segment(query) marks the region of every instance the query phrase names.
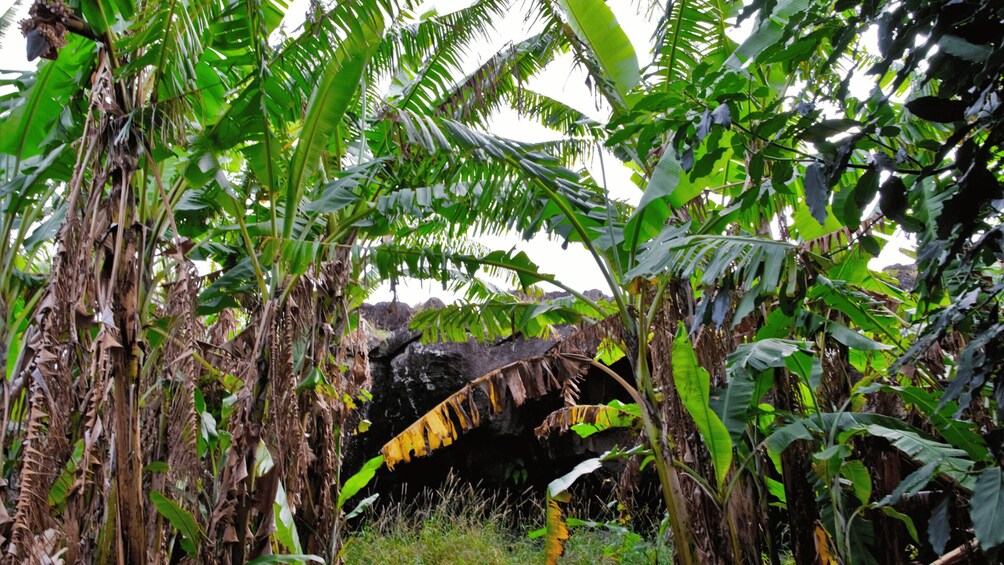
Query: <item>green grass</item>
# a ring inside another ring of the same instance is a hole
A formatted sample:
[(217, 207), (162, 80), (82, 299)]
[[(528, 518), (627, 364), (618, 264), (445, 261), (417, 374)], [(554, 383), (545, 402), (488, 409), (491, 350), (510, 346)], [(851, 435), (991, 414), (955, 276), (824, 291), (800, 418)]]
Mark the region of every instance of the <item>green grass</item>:
[[(342, 555), (346, 564), (405, 565), (528, 565), (544, 563), (542, 539), (531, 540), (526, 533), (540, 526), (541, 512), (535, 523), (519, 524), (507, 504), (486, 496), (469, 487), (458, 487), (454, 484), (434, 494), (427, 494), (408, 506), (392, 505), (370, 513), (345, 542)], [(671, 563), (671, 552), (664, 544), (655, 544), (624, 528), (597, 525), (573, 527), (560, 563), (578, 565), (615, 564), (641, 565)]]
[(539, 561), (540, 552), (528, 541), (521, 540), (510, 534), (494, 522), (459, 521), (446, 516), (434, 516), (423, 523), (403, 523), (383, 532), (369, 527), (349, 538), (345, 546), (344, 560), (348, 564), (444, 564), (468, 564), (501, 565), (513, 563), (529, 564)]
[(652, 542), (633, 532), (578, 527), (571, 530), (571, 537), (566, 544), (566, 551), (560, 562), (564, 564), (585, 565), (616, 563), (630, 565), (667, 565), (673, 563), (671, 549), (665, 544)]

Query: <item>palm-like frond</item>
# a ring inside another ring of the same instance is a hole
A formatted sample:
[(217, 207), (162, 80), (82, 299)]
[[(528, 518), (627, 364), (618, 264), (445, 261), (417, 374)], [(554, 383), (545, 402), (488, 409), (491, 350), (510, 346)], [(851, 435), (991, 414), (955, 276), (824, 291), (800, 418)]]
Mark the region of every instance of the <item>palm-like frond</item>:
[[(267, 61), (264, 73), (256, 70), (260, 62), (245, 60), (250, 65), (238, 81), (244, 84), (224, 115), (206, 133), (215, 150), (232, 149), (236, 144), (250, 141), (260, 141), (265, 134), (261, 119), (262, 107), (269, 113), (269, 122), (275, 125), (295, 123), (302, 118), (304, 107), (314, 91), (323, 69), (329, 62), (345, 55), (342, 51), (351, 45), (356, 46), (359, 37), (366, 35), (368, 29), (382, 28), (400, 14), (394, 0), (368, 0), (364, 2), (342, 2), (337, 4), (304, 33), (286, 40)], [(360, 28), (362, 22), (367, 28)]]
[(761, 237), (741, 235), (706, 235), (689, 233), (689, 224), (667, 226), (660, 235), (644, 245), (638, 256), (637, 264), (624, 276), (628, 279), (639, 277), (647, 278), (662, 274), (689, 280), (696, 277), (701, 284), (712, 285), (726, 279), (737, 280), (737, 287), (745, 291), (753, 289), (756, 283), (759, 293), (775, 293), (783, 280), (793, 281), (800, 266), (797, 260), (801, 253), (799, 247), (793, 244)]
[(730, 15), (726, 0), (667, 0), (655, 32), (656, 52), (655, 71), (667, 82), (688, 79), (691, 70), (706, 57), (714, 53), (726, 54), (732, 49), (731, 42), (725, 34), (728, 25), (725, 20)]
[(540, 72), (552, 58), (558, 38), (551, 34), (539, 34), (521, 42), (505, 47), (464, 79), (442, 92), (435, 104), (436, 114), (483, 127), (487, 126), (486, 120), (505, 100), (518, 107), (523, 104), (522, 87), (528, 79)]
[(569, 136), (595, 136), (599, 134), (600, 124), (576, 109), (563, 102), (542, 94), (526, 89), (520, 89), (517, 97), (513, 100), (516, 110), (522, 115), (534, 120), (544, 126)]
[(500, 276), (525, 289), (537, 283), (554, 281), (554, 277), (540, 272), (538, 268), (525, 253), (495, 251), (481, 256), (459, 253), (441, 245), (414, 247), (395, 244), (386, 244), (372, 248), (371, 261), (384, 280), (395, 282), (405, 276), (426, 280), (436, 280), (447, 285), (456, 283), (461, 284), (482, 274), (490, 276)]
[(7, 32), (15, 22), (14, 19), (24, 0), (16, 0), (0, 18), (0, 40), (4, 39)]
[(180, 134), (191, 107), (188, 93), (198, 91), (198, 75), (196, 69), (205, 49), (203, 42), (213, 21), (221, 15), (220, 3), (213, 0), (197, 0), (189, 2), (168, 0), (160, 2), (145, 2), (130, 26), (132, 33), (119, 43), (117, 56), (126, 61), (123, 72), (141, 83), (148, 84), (147, 92), (167, 127), (160, 128), (165, 136), (172, 137)]
[[(575, 324), (587, 318), (597, 318), (597, 313), (592, 305), (586, 304), (571, 296), (550, 300), (539, 300), (532, 297), (510, 294), (508, 299), (483, 301), (476, 303), (460, 303), (448, 305), (442, 308), (423, 311), (415, 315), (411, 324), (413, 329), (422, 330), (424, 341), (466, 341), (472, 337), (480, 342), (493, 340), (516, 334), (527, 337), (548, 337), (557, 326)], [(600, 314), (604, 317), (613, 313), (613, 305), (601, 304), (607, 308)]]
[[(275, 81), (266, 85), (271, 102), (289, 104), (295, 109), (309, 96), (319, 75), (318, 70), (336, 56), (346, 45), (346, 41), (355, 41), (367, 32), (359, 26), (365, 26), (370, 29), (386, 27), (400, 15), (399, 4), (394, 0), (369, 0), (362, 2), (341, 2), (336, 4), (317, 21), (314, 26), (287, 42), (269, 65), (269, 73)], [(284, 95), (292, 99), (286, 101), (279, 95)]]
[(891, 297), (883, 296), (879, 299), (843, 281), (833, 280), (823, 276), (818, 276), (816, 283), (807, 295), (807, 299), (820, 299), (826, 307), (834, 309), (844, 314), (858, 327), (865, 331), (880, 335), (885, 340), (900, 344), (901, 340), (897, 329), (903, 322), (890, 308)]
[[(322, 214), (343, 212), (347, 209), (371, 210), (380, 214), (380, 229), (394, 232), (398, 238), (414, 231), (428, 233), (422, 226), (431, 222), (442, 224), (442, 234), (455, 238), (471, 232), (500, 234), (511, 228), (523, 228), (542, 204), (539, 195), (520, 189), (507, 166), (461, 158), (445, 153), (426, 155), (416, 152), (409, 159), (398, 162), (375, 160), (338, 174), (336, 179), (321, 188), (306, 207), (307, 217), (312, 221)], [(491, 214), (491, 220), (482, 222), (477, 221), (482, 214)]]
[(443, 53), (447, 59), (459, 60), (470, 46), (472, 41), (488, 37), (492, 30), (494, 21), (506, 13), (510, 4), (510, 0), (478, 0), (469, 6), (456, 11), (440, 15), (434, 15), (417, 22), (400, 22), (388, 29), (388, 39), (374, 55), (371, 67), (373, 81), (405, 71), (417, 72), (426, 62)]
[[(564, 138), (528, 144), (528, 149), (534, 152), (548, 154), (554, 156), (562, 166), (571, 167), (582, 163), (596, 155), (596, 142), (592, 139), (584, 137), (576, 138)], [(584, 176), (580, 170), (580, 176)]]
[(286, 215), (283, 230), (284, 238), (291, 235), (294, 223), (294, 210), (298, 207), (308, 178), (316, 167), (332, 133), (337, 128), (351, 101), (356, 95), (368, 61), (379, 45), (384, 31), (383, 15), (371, 12), (368, 18), (358, 19), (353, 22), (350, 35), (345, 38), (334, 58), (327, 64), (311, 94), (301, 126), (301, 131), (294, 151), (287, 183), (285, 209)]
[[(485, 216), (485, 210), (453, 208), (450, 218), (465, 229), (475, 223), (476, 215), (480, 217), (479, 229), (494, 226), (523, 231), (542, 225), (554, 234), (569, 239), (574, 235), (564, 222), (568, 211), (576, 214), (583, 223), (600, 226), (606, 219), (605, 211), (599, 209), (605, 202), (597, 187), (583, 184), (575, 173), (561, 165), (561, 161), (550, 155), (536, 150), (533, 145), (514, 141), (476, 130), (456, 121), (400, 112), (384, 133), (384, 139), (394, 139), (398, 144), (407, 143), (401, 153), (404, 160), (394, 164), (399, 176), (432, 186), (440, 185), (451, 186), (466, 185), (479, 204), (489, 205), (492, 216)], [(424, 154), (428, 160), (416, 159)], [(554, 201), (561, 198), (561, 206)], [(415, 175), (421, 170), (422, 176)]]

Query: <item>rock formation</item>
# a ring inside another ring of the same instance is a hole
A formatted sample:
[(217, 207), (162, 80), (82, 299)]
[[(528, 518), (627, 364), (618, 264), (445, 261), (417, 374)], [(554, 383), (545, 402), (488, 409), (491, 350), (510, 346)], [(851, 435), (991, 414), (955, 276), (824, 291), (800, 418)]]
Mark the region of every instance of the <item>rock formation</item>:
[[(366, 433), (353, 438), (348, 469), (376, 454), (384, 443), (467, 382), (503, 365), (546, 352), (567, 329), (559, 329), (553, 339), (531, 339), (513, 336), (490, 343), (479, 343), (473, 340), (456, 343), (422, 343), (420, 332), (410, 329), (408, 323), (416, 310), (404, 304), (387, 302), (361, 307), (360, 313), (373, 330), (369, 355), (373, 398), (366, 408), (366, 418), (373, 423)], [(410, 492), (436, 485), (450, 472), (472, 482), (495, 488), (543, 485), (568, 470), (584, 458), (608, 450), (618, 439), (623, 443), (627, 438), (616, 433), (600, 434), (583, 440), (573, 433), (552, 435), (547, 441), (539, 441), (532, 430), (551, 412), (563, 405), (561, 399), (554, 395), (537, 401), (529, 401), (518, 410), (502, 414), (466, 435), (454, 444), (429, 456), (400, 466), (392, 473), (383, 472), (377, 479), (379, 491), (393, 491), (406, 483)], [(604, 374), (589, 374), (581, 384), (581, 403), (595, 403), (617, 398), (628, 402), (626, 394)], [(418, 309), (439, 307), (443, 304), (434, 299)]]

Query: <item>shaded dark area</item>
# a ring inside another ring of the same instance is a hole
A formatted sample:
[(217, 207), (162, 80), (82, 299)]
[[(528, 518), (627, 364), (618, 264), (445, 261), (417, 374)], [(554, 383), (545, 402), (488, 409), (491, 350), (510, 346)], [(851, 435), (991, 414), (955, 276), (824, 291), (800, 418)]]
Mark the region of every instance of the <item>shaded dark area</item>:
[[(548, 483), (574, 468), (580, 461), (601, 454), (615, 446), (630, 447), (634, 442), (629, 432), (614, 430), (583, 438), (571, 432), (538, 439), (533, 430), (551, 413), (564, 405), (560, 394), (552, 393), (539, 400), (529, 400), (517, 410), (503, 412), (460, 438), (454, 444), (389, 470), (381, 468), (368, 491), (380, 493), (382, 504), (417, 496), (424, 490), (436, 490), (450, 477), (499, 494), (514, 504), (517, 515), (535, 511)], [(365, 417), (373, 423), (368, 431), (351, 441), (346, 471), (349, 476), (365, 461), (377, 454), (384, 443), (469, 381), (502, 366), (524, 358), (543, 354), (571, 330), (562, 327), (549, 339), (531, 339), (513, 336), (491, 343), (479, 343), (473, 340), (457, 343), (422, 343), (420, 332), (408, 328), (408, 321), (416, 310), (399, 302), (362, 306), (363, 317), (372, 325), (375, 335), (371, 342), (370, 361), (372, 401), (365, 407)], [(598, 517), (620, 483), (626, 462), (608, 463), (604, 469), (580, 480), (575, 489), (584, 494), (576, 501), (579, 511)], [(608, 376), (594, 369), (579, 382), (579, 404), (596, 404), (616, 399), (630, 403), (629, 395)], [(625, 492), (647, 492), (644, 483), (649, 482), (652, 492), (642, 498), (658, 506), (657, 478), (634, 470), (629, 479), (637, 484), (624, 487)], [(630, 374), (626, 360), (621, 360), (612, 367), (622, 375)], [(418, 308), (436, 307), (435, 300)], [(535, 496), (519, 496), (530, 489)]]

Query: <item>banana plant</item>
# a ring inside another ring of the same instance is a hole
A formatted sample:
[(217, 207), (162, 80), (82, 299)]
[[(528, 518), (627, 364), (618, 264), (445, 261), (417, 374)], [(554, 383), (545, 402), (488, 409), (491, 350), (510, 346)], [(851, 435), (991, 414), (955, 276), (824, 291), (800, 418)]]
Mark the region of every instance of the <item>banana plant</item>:
[[(538, 183), (547, 207), (543, 214), (552, 230), (569, 241), (582, 243), (593, 255), (607, 281), (633, 371), (628, 384), (641, 399), (643, 428), (655, 458), (679, 556), (688, 563), (703, 555), (723, 560), (742, 560), (745, 551), (778, 553), (770, 531), (751, 532), (739, 524), (764, 522), (761, 517), (737, 515), (738, 508), (766, 509), (763, 484), (742, 472), (765, 464), (753, 422), (765, 394), (784, 411), (797, 412), (845, 402), (850, 372), (875, 380), (907, 348), (900, 332), (910, 300), (889, 278), (868, 271), (867, 262), (895, 226), (863, 211), (877, 192), (877, 168), (864, 151), (849, 151), (828, 140), (831, 130), (847, 125), (826, 120), (813, 102), (797, 102), (796, 76), (807, 71), (823, 85), (840, 81), (815, 58), (811, 67), (798, 67), (816, 51), (836, 58), (848, 45), (822, 45), (822, 31), (795, 44), (776, 45), (778, 34), (790, 34), (806, 17), (798, 11), (810, 3), (782, 3), (759, 14), (752, 36), (738, 45), (725, 35), (726, 21), (740, 8), (719, 3), (669, 3), (659, 30), (655, 61), (645, 69), (652, 82), (635, 82), (628, 70), (629, 43), (621, 32), (603, 34), (583, 24), (591, 10), (596, 26), (611, 26), (607, 8), (599, 2), (561, 3), (543, 16), (567, 21), (563, 29), (597, 89), (609, 102), (612, 116), (598, 140), (635, 169), (642, 196), (635, 207), (610, 200), (603, 180), (580, 174), (574, 194), (542, 179)], [(727, 356), (747, 339), (763, 340), (768, 356), (730, 364)], [(835, 160), (847, 165), (846, 184), (829, 203)], [(805, 549), (801, 534), (816, 532), (792, 517), (799, 534), (797, 555)], [(692, 480), (701, 486), (688, 496), (678, 484)], [(783, 479), (792, 490), (801, 476), (790, 470)], [(853, 140), (878, 133), (879, 122)], [(785, 128), (794, 134), (780, 140), (776, 134)], [(536, 279), (520, 270), (523, 285)], [(759, 376), (778, 373), (777, 383)], [(753, 499), (744, 504), (730, 499), (741, 496)], [(469, 317), (468, 329), (484, 320)], [(697, 540), (695, 530), (713, 534)], [(743, 14), (757, 14), (758, 4)]]
[[(706, 0), (664, 2), (647, 65), (603, 0), (540, 0), (528, 4), (537, 27), (472, 68), (464, 56), (511, 7), (501, 0), (478, 0), (454, 12), (415, 14), (416, 4), (389, 0), (312, 5), (303, 26), (286, 32), (284, 1), (38, 1), (21, 27), (29, 54), (44, 58), (37, 70), (5, 79), (0, 105), (0, 324), (7, 380), (0, 445), (11, 526), (3, 550), (20, 560), (242, 561), (281, 553), (337, 559), (344, 504), (362, 479), (339, 480), (351, 409), (366, 398), (366, 341), (353, 310), (376, 279), (416, 276), (463, 287), (470, 301), (418, 319), (430, 337), (541, 335), (557, 324), (580, 322), (583, 327), (549, 355), (484, 376), (388, 445), (381, 463), (389, 466), (453, 441), (481, 420), (533, 396), (565, 394), (569, 418), (598, 418), (599, 411), (571, 410), (576, 379), (589, 366), (620, 382), (635, 400), (681, 562), (778, 559), (777, 529), (766, 520), (769, 496), (784, 497), (795, 560), (864, 555), (852, 542), (867, 519), (880, 537), (869, 551), (899, 552), (896, 489), (925, 481), (868, 471), (876, 501), (850, 447), (871, 439), (878, 455), (901, 452), (981, 510), (970, 517), (981, 548), (991, 553), (1003, 541), (993, 519), (999, 510), (1000, 359), (1000, 99), (1001, 9), (995, 2), (852, 2), (829, 0), (738, 3)], [(590, 299), (513, 252), (484, 250), (466, 236), (511, 231), (527, 236), (543, 232), (589, 250), (607, 283), (610, 301)], [(571, 52), (610, 116), (597, 122), (569, 105), (523, 88), (561, 52)], [(868, 265), (898, 228), (918, 235), (920, 278), (914, 295)], [(881, 423), (811, 428), (804, 421), (854, 415), (886, 395), (897, 397), (941, 439)], [(508, 106), (562, 133), (556, 142), (522, 144), (491, 133), (489, 116)], [(582, 160), (610, 153), (633, 171), (638, 203), (616, 201), (605, 178), (584, 171)], [(763, 440), (797, 423), (812, 431), (800, 441), (773, 453)], [(538, 304), (525, 298), (547, 281), (573, 297)], [(621, 376), (596, 360), (616, 349), (629, 359), (632, 374)], [(868, 96), (852, 95), (851, 77), (864, 68), (876, 79)], [(753, 20), (749, 36), (735, 43), (727, 31), (732, 20)], [(922, 551), (941, 553), (950, 539), (940, 527)], [(965, 415), (988, 441), (983, 446), (953, 421)], [(484, 275), (506, 273), (519, 292), (499, 288)], [(959, 523), (939, 502), (935, 524)], [(494, 399), (487, 411), (469, 399), (482, 393)], [(951, 469), (932, 464), (932, 452), (950, 458)], [(878, 53), (862, 37), (877, 28)]]
[[(303, 25), (289, 33), (281, 25), (288, 14), (285, 2), (36, 2), (23, 29), (37, 45), (40, 36), (51, 46), (37, 72), (15, 78), (0, 115), (4, 217), (3, 336), (11, 387), (5, 387), (4, 473), (20, 489), (4, 492), (14, 525), (3, 550), (28, 561), (61, 554), (70, 559), (157, 562), (181, 559), (247, 561), (285, 553), (293, 560), (337, 559), (344, 505), (362, 479), (340, 480), (341, 453), (353, 430), (347, 424), (368, 380), (366, 342), (353, 311), (369, 289), (364, 265), (369, 242), (449, 223), (461, 232), (476, 219), (465, 212), (478, 197), (497, 206), (501, 226), (533, 205), (512, 187), (536, 163), (499, 159), (494, 166), (474, 167), (463, 155), (481, 155), (500, 141), (474, 130), (555, 48), (547, 36), (508, 48), (469, 77), (461, 72), (462, 57), (508, 9), (505, 2), (483, 0), (452, 13), (415, 15), (412, 2), (381, 1), (313, 6)], [(458, 151), (446, 156), (421, 122), (430, 115), (445, 124)], [(562, 111), (539, 99), (536, 112)], [(436, 210), (422, 209), (435, 188)], [(108, 474), (112, 489), (97, 479)]]

